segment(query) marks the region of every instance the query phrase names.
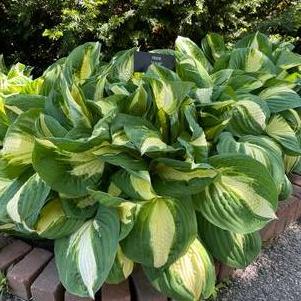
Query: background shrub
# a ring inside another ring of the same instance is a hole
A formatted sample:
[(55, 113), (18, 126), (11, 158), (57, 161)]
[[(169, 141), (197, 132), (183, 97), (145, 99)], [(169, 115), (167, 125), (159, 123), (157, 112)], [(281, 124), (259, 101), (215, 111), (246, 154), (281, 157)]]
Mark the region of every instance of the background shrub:
[(229, 43), (233, 40), (251, 30), (257, 30), (274, 35), (278, 38), (291, 40), (297, 43), (301, 25), (301, 5), (299, 1), (285, 0), (163, 0), (132, 0), (126, 1), (114, 0), (2, 0), (0, 4), (0, 43), (2, 47), (1, 51), (10, 63), (20, 61), (36, 67), (36, 74), (57, 58), (65, 55), (76, 46), (84, 42), (101, 40), (104, 56), (109, 57), (116, 51), (138, 45), (144, 49), (165, 48), (172, 47), (177, 35), (188, 36), (198, 43), (209, 32), (215, 32), (223, 34)]

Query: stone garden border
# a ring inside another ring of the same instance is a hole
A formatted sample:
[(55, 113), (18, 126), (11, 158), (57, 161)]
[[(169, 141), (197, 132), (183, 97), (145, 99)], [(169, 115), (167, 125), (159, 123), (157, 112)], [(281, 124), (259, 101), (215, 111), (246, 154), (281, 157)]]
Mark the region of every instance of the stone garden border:
[[(0, 271), (6, 275), (10, 294), (18, 297), (23, 300), (46, 301), (90, 301), (90, 298), (82, 298), (71, 295), (66, 292), (59, 280), (52, 252), (43, 248), (37, 247), (33, 247), (24, 241), (6, 236), (0, 237)], [(141, 269), (138, 266), (128, 280), (118, 285), (111, 285), (105, 284), (95, 297), (95, 301), (173, 301), (163, 296), (153, 289), (147, 280)], [(271, 244), (286, 228), (286, 227), (301, 217), (301, 175), (294, 174), (290, 177), (293, 184), (293, 195), (286, 200), (279, 203), (279, 207), (277, 211), (278, 220), (273, 221), (266, 226), (260, 233), (264, 244)], [(216, 266), (217, 278), (219, 282), (234, 275), (235, 270), (216, 261)]]

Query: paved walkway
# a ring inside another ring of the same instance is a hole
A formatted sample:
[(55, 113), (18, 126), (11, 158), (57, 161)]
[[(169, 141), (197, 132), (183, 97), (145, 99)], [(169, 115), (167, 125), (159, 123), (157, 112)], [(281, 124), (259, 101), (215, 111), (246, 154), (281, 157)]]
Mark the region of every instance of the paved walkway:
[(257, 261), (243, 271), (238, 271), (238, 277), (229, 285), (225, 288), (221, 289), (217, 301), (301, 301), (301, 220), (299, 223), (291, 226), (283, 233), (277, 242), (263, 250), (263, 253)]

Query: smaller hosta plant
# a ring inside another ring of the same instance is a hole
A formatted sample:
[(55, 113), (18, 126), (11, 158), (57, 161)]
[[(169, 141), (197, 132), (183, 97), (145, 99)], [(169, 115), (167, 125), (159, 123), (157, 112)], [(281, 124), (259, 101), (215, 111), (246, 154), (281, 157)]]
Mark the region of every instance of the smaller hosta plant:
[(15, 64), (8, 70), (6, 66), (2, 55), (0, 55), (0, 97), (7, 97), (14, 94), (39, 94), (39, 88), (42, 82), (40, 78), (34, 81), (30, 75), (32, 69), (20, 63)]
[[(275, 45), (264, 35), (256, 33), (243, 39), (231, 48), (226, 47), (221, 36), (213, 34), (207, 36), (200, 47), (187, 38), (178, 37), (174, 50), (157, 50), (157, 52), (173, 54), (176, 58), (176, 72), (152, 64), (145, 73), (134, 73), (133, 59), (136, 49), (127, 50), (116, 54), (108, 64), (101, 60), (99, 43), (87, 43), (75, 49), (69, 56), (58, 61), (44, 72), (43, 76), (20, 89), (8, 91), (6, 86), (0, 89), (2, 103), (0, 129), (3, 146), (0, 155), (0, 228), (16, 235), (54, 240), (56, 261), (61, 281), (68, 291), (76, 295), (93, 298), (104, 282), (116, 284), (126, 279), (132, 273), (135, 264), (140, 264), (154, 287), (168, 296), (177, 300), (197, 301), (208, 298), (215, 293), (215, 279), (214, 258), (232, 267), (244, 268), (260, 253), (261, 243), (258, 231), (275, 218), (279, 198), (284, 200), (293, 189), (286, 175), (299, 165), (301, 120), (299, 114), (301, 99), (299, 95), (301, 58), (284, 45)], [(2, 67), (3, 77), (8, 76)]]

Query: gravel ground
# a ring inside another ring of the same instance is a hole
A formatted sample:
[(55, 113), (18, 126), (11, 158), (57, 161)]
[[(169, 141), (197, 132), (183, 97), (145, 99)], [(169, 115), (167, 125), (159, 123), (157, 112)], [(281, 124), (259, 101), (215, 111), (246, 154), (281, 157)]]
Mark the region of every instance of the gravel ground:
[(238, 271), (235, 279), (227, 287), (220, 289), (217, 301), (301, 301), (301, 220), (298, 224), (294, 224), (287, 229), (273, 245), (266, 248), (256, 262), (244, 270)]

